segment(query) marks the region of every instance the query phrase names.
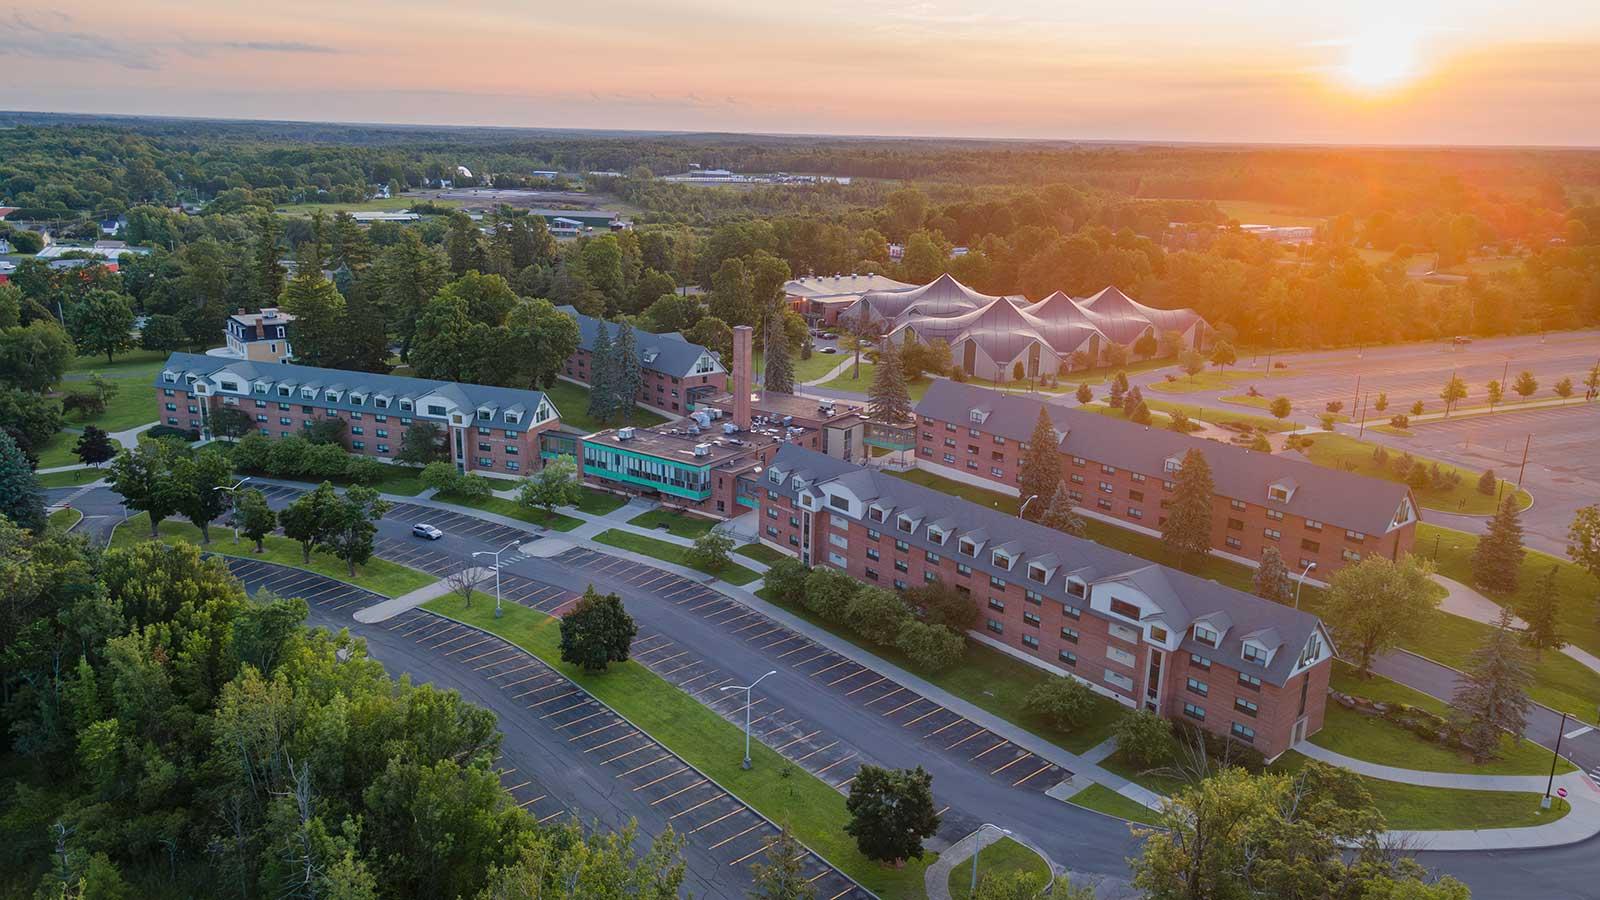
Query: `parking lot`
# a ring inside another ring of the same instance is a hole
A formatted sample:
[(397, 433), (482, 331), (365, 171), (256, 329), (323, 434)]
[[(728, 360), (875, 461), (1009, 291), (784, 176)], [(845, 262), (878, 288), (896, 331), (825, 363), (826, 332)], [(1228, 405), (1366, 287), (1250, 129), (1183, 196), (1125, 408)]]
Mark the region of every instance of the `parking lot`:
[[(810, 679), (817, 688), (897, 725), (929, 749), (961, 757), (968, 768), (1013, 788), (1044, 792), (1070, 776), (1069, 772), (885, 676), (827, 648), (765, 615), (699, 582), (643, 564), (576, 547), (553, 559), (607, 580), (645, 590), (705, 620), (732, 639), (749, 644), (775, 665), (782, 664)], [(847, 738), (759, 697), (752, 707), (752, 725), (765, 743), (841, 790), (847, 788), (860, 764), (903, 765), (903, 761), (869, 759)], [(642, 631), (634, 644), (634, 658), (729, 719), (743, 723), (742, 695), (732, 692), (720, 697), (722, 687), (741, 682), (712, 661), (682, 649), (663, 635)]]
[[(412, 610), (383, 625), (390, 633), (464, 666), (484, 683), (524, 709), (535, 726), (573, 746), (592, 771), (587, 775), (607, 780), (632, 803), (651, 809), (698, 849), (744, 876), (778, 832), (775, 826), (542, 661), (502, 639), (426, 611)], [(802, 864), (819, 900), (872, 896), (809, 851)], [(513, 794), (543, 822), (560, 817), (568, 811), (552, 802), (536, 780), (510, 772), (501, 777)]]
[(352, 614), (357, 610), (387, 599), (378, 594), (335, 579), (307, 571), (251, 559), (236, 557), (222, 557), (231, 572), (245, 585), (247, 592), (253, 595), (264, 589), (281, 598), (303, 598), (309, 605), (331, 611)]

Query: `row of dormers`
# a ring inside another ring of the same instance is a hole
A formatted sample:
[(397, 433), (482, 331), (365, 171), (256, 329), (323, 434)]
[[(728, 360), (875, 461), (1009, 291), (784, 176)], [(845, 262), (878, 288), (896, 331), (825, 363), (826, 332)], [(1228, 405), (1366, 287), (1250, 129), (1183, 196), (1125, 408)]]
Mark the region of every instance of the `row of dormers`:
[[(943, 548), (955, 537), (955, 556), (983, 561), (1004, 572), (1017, 572), (1020, 564), (1025, 586), (1063, 589), (1069, 601), (1081, 600), (1101, 612), (1128, 621), (1147, 641), (1174, 652), (1186, 636), (1205, 646), (1221, 650), (1235, 626), (1230, 615), (1222, 610), (1184, 621), (1181, 600), (1174, 610), (1163, 610), (1156, 599), (1143, 593), (1128, 572), (1097, 580), (1088, 566), (1067, 570), (1058, 555), (1047, 552), (1029, 557), (1018, 540), (995, 544), (983, 529), (958, 532), (951, 518), (928, 519), (928, 512), (916, 506), (898, 509), (875, 498), (863, 501), (826, 488), (827, 478), (820, 486), (830, 514), (842, 513), (898, 533), (921, 537)], [(1267, 670), (1287, 643), (1276, 628), (1263, 627), (1238, 636), (1238, 657), (1245, 664)], [(768, 470), (768, 481), (779, 486), (789, 481), (804, 508), (816, 510), (812, 495), (805, 490), (817, 480), (808, 470), (787, 471), (776, 465)], [(1295, 673), (1325, 658), (1329, 649), (1320, 626), (1313, 629), (1292, 669)], [(1123, 598), (1125, 589), (1153, 605), (1150, 610)], [(1173, 613), (1180, 613), (1176, 631), (1167, 627)]]
[[(372, 408), (378, 410), (396, 409), (399, 413), (412, 413), (422, 417), (445, 418), (458, 408), (456, 402), (429, 392), (416, 396), (348, 387), (340, 381), (325, 385), (319, 382), (302, 384), (294, 381), (250, 380), (248, 391), (244, 386), (246, 380), (226, 371), (210, 375), (206, 384), (214, 384), (217, 390), (241, 395), (301, 400)], [(480, 424), (522, 425), (527, 414), (527, 408), (519, 403), (503, 409), (494, 404), (482, 404), (475, 408), (475, 420)], [(163, 383), (192, 387), (202, 376), (165, 369), (162, 374)], [(556, 416), (556, 410), (542, 397), (531, 424), (539, 424)]]

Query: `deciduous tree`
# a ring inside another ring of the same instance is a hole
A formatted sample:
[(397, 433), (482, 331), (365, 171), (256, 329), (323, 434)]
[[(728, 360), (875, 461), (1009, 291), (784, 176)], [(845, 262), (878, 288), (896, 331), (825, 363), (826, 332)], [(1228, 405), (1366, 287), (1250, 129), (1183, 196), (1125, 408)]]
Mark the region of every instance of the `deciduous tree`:
[(1525, 400), (1537, 392), (1539, 385), (1537, 378), (1529, 371), (1525, 370), (1520, 372), (1512, 386), (1514, 391)]
[(172, 454), (167, 478), (171, 481), (177, 497), (177, 511), (201, 529), (203, 545), (210, 543), (209, 526), (227, 507), (228, 499), (220, 488), (227, 488), (232, 482), (233, 468), (227, 456), (218, 449), (209, 447), (193, 454)]
[(1441, 391), (1440, 398), (1444, 401), (1446, 417), (1452, 411), (1456, 403), (1465, 398), (1468, 392), (1465, 382), (1457, 374), (1453, 373)]
[(712, 529), (698, 537), (687, 551), (686, 558), (690, 565), (700, 570), (715, 574), (727, 568), (732, 562), (730, 555), (735, 542), (726, 534), (716, 529)]
[(117, 452), (117, 447), (106, 431), (91, 424), (85, 426), (74, 448), (74, 455), (85, 465), (97, 467), (115, 457)]
[(1364, 678), (1368, 673), (1373, 659), (1426, 629), (1439, 602), (1430, 579), (1431, 567), (1413, 555), (1396, 562), (1379, 555), (1371, 555), (1354, 565), (1346, 565), (1332, 575), (1322, 617), (1329, 625), (1342, 654), (1356, 665)]
[(132, 330), (135, 317), (129, 300), (125, 295), (104, 289), (95, 289), (76, 302), (67, 315), (69, 333), (82, 354), (106, 354), (108, 364), (114, 362), (115, 354), (133, 347)]
[(329, 532), (339, 500), (330, 482), (323, 482), (315, 489), (299, 496), (279, 514), (279, 521), (286, 537), (296, 541), (300, 544), (304, 563), (309, 563), (312, 551), (323, 545)]
[(255, 553), (264, 553), (264, 540), (277, 526), (277, 514), (268, 504), (263, 494), (256, 488), (235, 492), (233, 517), (240, 533), (255, 543)]
[(1064, 677), (1048, 677), (1037, 682), (1029, 691), (1024, 700), (1024, 710), (1031, 715), (1046, 719), (1058, 731), (1069, 732), (1083, 724), (1095, 711), (1098, 700), (1086, 684), (1074, 678)]
[(804, 859), (807, 854), (806, 850), (794, 837), (787, 825), (782, 825), (778, 834), (768, 840), (761, 860), (751, 864), (750, 869), (754, 888), (750, 893), (751, 900), (814, 900), (816, 895), (811, 876), (806, 873)]
[(1270, 413), (1276, 418), (1280, 420), (1286, 419), (1291, 413), (1293, 409), (1292, 402), (1286, 397), (1280, 396), (1273, 399), (1269, 406)]
[(932, 777), (919, 766), (914, 769), (885, 769), (865, 763), (858, 770), (846, 803), (852, 819), (844, 828), (855, 839), (858, 849), (867, 858), (884, 862), (896, 862), (912, 858), (920, 859), (924, 853), (922, 841), (936, 833), (941, 821), (934, 805), (931, 790)]
[(376, 521), (384, 516), (393, 505), (383, 500), (375, 489), (361, 486), (351, 486), (331, 508), (323, 542), (336, 557), (346, 562), (349, 574), (353, 577), (357, 574), (357, 566), (365, 564), (373, 555)]
[(552, 516), (557, 507), (577, 504), (583, 498), (583, 488), (577, 477), (577, 464), (571, 456), (560, 456), (546, 462), (538, 474), (524, 480), (519, 490), (519, 501), (525, 505), (544, 510), (546, 518)]
[(637, 627), (625, 610), (619, 596), (615, 593), (600, 595), (591, 584), (574, 607), (562, 617), (560, 628), (560, 652), (562, 661), (582, 667), (587, 672), (603, 672), (611, 662), (620, 662), (628, 659), (632, 641), (637, 633)]

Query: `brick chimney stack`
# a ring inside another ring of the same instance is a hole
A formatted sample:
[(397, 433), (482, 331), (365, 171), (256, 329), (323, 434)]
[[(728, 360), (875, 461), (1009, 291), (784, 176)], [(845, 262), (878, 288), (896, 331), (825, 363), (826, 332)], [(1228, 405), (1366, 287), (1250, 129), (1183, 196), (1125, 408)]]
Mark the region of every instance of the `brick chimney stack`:
[(748, 430), (751, 425), (751, 391), (753, 330), (751, 326), (741, 325), (733, 328), (733, 348), (732, 352), (734, 409), (733, 416), (735, 424), (742, 430)]

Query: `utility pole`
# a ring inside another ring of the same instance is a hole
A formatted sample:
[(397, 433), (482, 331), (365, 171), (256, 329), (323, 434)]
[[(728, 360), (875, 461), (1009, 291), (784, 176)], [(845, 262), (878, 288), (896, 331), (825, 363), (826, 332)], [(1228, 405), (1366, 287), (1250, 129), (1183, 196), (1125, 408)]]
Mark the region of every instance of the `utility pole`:
[(1354, 399), (1352, 405), (1352, 411), (1355, 412), (1355, 407), (1359, 405), (1361, 396), (1360, 392), (1361, 378), (1361, 374), (1358, 373), (1354, 394)]
[(1521, 463), (1519, 469), (1519, 474), (1517, 482), (1517, 486), (1520, 490), (1531, 445), (1531, 433), (1529, 433), (1526, 441)]
[(1366, 408), (1366, 398), (1362, 398), (1358, 403), (1360, 410), (1358, 432), (1358, 439), (1364, 436), (1364, 427)]
[(1558, 729), (1555, 747), (1553, 751), (1551, 767), (1547, 782), (1547, 789), (1541, 801), (1541, 808), (1548, 809), (1551, 804), (1551, 791), (1553, 784), (1553, 778), (1559, 756), (1559, 751), (1569, 713), (1563, 712), (1561, 722)]

